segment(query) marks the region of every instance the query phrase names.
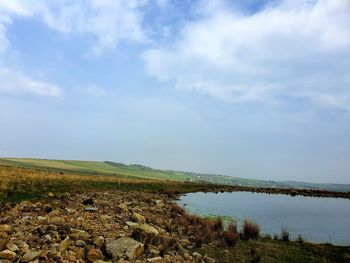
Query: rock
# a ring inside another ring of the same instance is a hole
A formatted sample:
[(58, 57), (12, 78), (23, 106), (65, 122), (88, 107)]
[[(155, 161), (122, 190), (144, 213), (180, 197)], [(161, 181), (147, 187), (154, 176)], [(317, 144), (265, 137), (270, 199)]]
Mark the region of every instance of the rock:
[(158, 235), (159, 234), (158, 230), (154, 227), (146, 224), (141, 224), (139, 228), (140, 229), (144, 231), (145, 233)]
[(14, 252), (18, 251), (18, 246), (16, 244), (12, 243), (8, 243), (6, 246), (7, 249), (13, 251)]
[(16, 253), (12, 251), (7, 249), (8, 250), (1, 251), (0, 254), (0, 259), (6, 259), (4, 260), (14, 261), (16, 259), (17, 255)]
[(156, 200), (154, 201), (157, 206), (159, 207), (163, 207), (164, 205), (163, 201), (161, 200)]
[(73, 214), (76, 210), (75, 209), (67, 208), (66, 207), (66, 211), (70, 214)]
[(66, 251), (68, 247), (70, 238), (69, 237), (68, 235), (61, 243), (58, 248), (58, 252), (62, 253)]
[(215, 259), (211, 258), (206, 255), (203, 257), (203, 260), (207, 263), (215, 263), (216, 262)]
[(84, 247), (86, 244), (86, 242), (82, 240), (77, 240), (75, 243), (76, 246), (79, 247)]
[(161, 257), (156, 257), (148, 259), (147, 258), (147, 262), (158, 263), (162, 262), (163, 260), (163, 258)]
[(87, 257), (90, 262), (94, 262), (98, 260), (102, 260), (103, 258), (103, 256), (101, 250), (97, 249), (90, 249), (88, 252)]
[(80, 240), (78, 239), (86, 241), (89, 239), (89, 234), (83, 230), (75, 229), (70, 229), (70, 237), (74, 238), (76, 240)]
[(99, 236), (95, 239), (94, 243), (99, 249), (104, 243), (104, 237), (103, 236)]
[(42, 216), (38, 216), (37, 219), (39, 221), (46, 221), (47, 219), (47, 217)]
[(84, 211), (85, 210), (87, 212), (94, 212), (98, 211), (98, 208), (94, 207), (85, 207)]
[(62, 217), (56, 216), (54, 216), (50, 218), (49, 221), (50, 224), (59, 225), (64, 224), (65, 222), (64, 218)]
[(26, 243), (22, 243), (20, 250), (22, 253), (26, 253), (30, 252), (29, 245)]
[(202, 259), (202, 255), (197, 252), (193, 252), (192, 256), (198, 261), (201, 261)]
[(134, 221), (141, 224), (146, 222), (146, 221), (145, 217), (135, 212), (133, 213), (133, 217), (132, 217)]
[(8, 234), (11, 232), (11, 226), (7, 224), (2, 224), (4, 225), (0, 225), (0, 232), (4, 232)]
[(45, 239), (49, 241), (53, 240), (52, 239), (52, 237), (48, 234), (44, 236)]
[(144, 245), (141, 243), (131, 238), (127, 237), (123, 237), (116, 240), (111, 239), (107, 239), (106, 242), (106, 250), (107, 252), (113, 259), (126, 258), (130, 260), (134, 260), (141, 256), (143, 253), (144, 249)]
[(94, 203), (94, 202), (93, 198), (86, 198), (88, 199), (84, 199), (82, 203), (82, 204), (87, 205), (93, 205)]
[(139, 229), (145, 232), (145, 233), (158, 235), (159, 233), (159, 231), (154, 227), (147, 224), (140, 224), (133, 222), (127, 221), (126, 224), (130, 227), (134, 229)]
[(33, 218), (30, 216), (24, 216), (24, 218), (23, 216), (21, 220), (24, 221), (29, 221)]
[(158, 256), (160, 253), (159, 249), (156, 247), (150, 244), (148, 246), (148, 252), (153, 256)]
[(139, 224), (134, 222), (128, 221), (126, 223), (127, 227), (128, 226), (132, 228), (133, 228), (137, 229), (139, 226)]
[(7, 233), (3, 232), (0, 232), (0, 250), (3, 250), (8, 241), (9, 238)]
[(28, 262), (32, 261), (37, 258), (39, 257), (40, 253), (41, 252), (29, 252), (25, 254), (24, 254), (23, 258), (22, 256), (21, 262)]
[(101, 215), (100, 218), (102, 221), (108, 221), (112, 219), (112, 217), (108, 215)]
[(50, 217), (61, 216), (61, 211), (59, 210), (52, 210), (52, 211), (48, 213), (50, 214), (48, 214)]
[(54, 193), (50, 192), (47, 194), (47, 196), (52, 198), (55, 197)]
[(118, 207), (119, 208), (125, 211), (129, 210), (128, 209), (128, 207), (127, 203), (121, 203), (123, 204), (119, 204)]
[(67, 257), (68, 261), (71, 262), (76, 262), (77, 260), (77, 255), (76, 257), (77, 253), (75, 252), (70, 250), (69, 252), (68, 250)]

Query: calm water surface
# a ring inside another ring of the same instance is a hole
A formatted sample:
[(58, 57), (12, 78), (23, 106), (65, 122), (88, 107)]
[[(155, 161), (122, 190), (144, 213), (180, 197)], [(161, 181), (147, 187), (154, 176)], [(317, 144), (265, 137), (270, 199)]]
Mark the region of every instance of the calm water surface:
[(321, 243), (326, 242), (341, 245), (350, 245), (350, 200), (346, 199), (308, 197), (281, 195), (244, 192), (234, 192), (232, 193), (193, 193), (182, 196), (178, 203), (182, 205), (186, 204), (186, 208), (189, 212), (201, 215), (210, 215), (229, 216), (235, 218), (239, 225), (245, 218), (253, 220), (261, 226), (262, 232), (271, 234), (280, 233), (282, 227), (288, 228), (293, 238), (300, 234), (307, 240), (312, 242)]

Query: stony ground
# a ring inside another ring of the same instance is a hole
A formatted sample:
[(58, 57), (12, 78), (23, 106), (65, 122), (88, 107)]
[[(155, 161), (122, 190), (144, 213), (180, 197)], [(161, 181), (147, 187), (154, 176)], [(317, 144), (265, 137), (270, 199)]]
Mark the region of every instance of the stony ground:
[(0, 205), (0, 263), (21, 262), (94, 262), (98, 263), (109, 262), (199, 262), (203, 263), (222, 262), (259, 262), (264, 263), (295, 262), (350, 262), (350, 247), (339, 247), (328, 244), (320, 245), (307, 243), (285, 242), (264, 237), (256, 239), (249, 239), (239, 238), (241, 234), (234, 231), (224, 230), (221, 222), (217, 220), (212, 221), (188, 214), (173, 202), (177, 195), (162, 193), (153, 193), (137, 191), (104, 190), (88, 190), (84, 189), (79, 192), (56, 195), (50, 192), (45, 200), (24, 202)]
[(191, 241), (185, 236), (181, 225), (172, 225), (171, 218), (182, 216), (177, 213), (178, 208), (174, 204), (174, 200), (164, 194), (155, 194), (139, 192), (103, 191), (99, 192), (66, 194), (56, 197), (52, 193), (49, 199), (36, 202), (25, 201), (17, 204), (7, 204), (2, 206), (0, 212), (0, 263), (17, 262), (132, 262), (214, 262), (214, 260), (205, 256), (192, 251)]

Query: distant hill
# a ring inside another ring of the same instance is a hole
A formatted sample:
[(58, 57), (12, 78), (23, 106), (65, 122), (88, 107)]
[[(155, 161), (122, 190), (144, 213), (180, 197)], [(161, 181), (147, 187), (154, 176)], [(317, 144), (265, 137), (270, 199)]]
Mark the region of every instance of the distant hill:
[(218, 184), (239, 185), (243, 186), (262, 187), (294, 188), (297, 189), (318, 189), (334, 191), (350, 192), (350, 184), (324, 184), (289, 181), (279, 181), (257, 180), (243, 178), (224, 175), (199, 173), (156, 169), (146, 166), (138, 164), (126, 164), (107, 161), (103, 162), (95, 161), (61, 160), (38, 159), (26, 158), (0, 158), (0, 165), (12, 166), (36, 169), (42, 169), (59, 172), (61, 171), (74, 173), (113, 176), (119, 177), (151, 179), (166, 180), (172, 180), (198, 182), (210, 182)]

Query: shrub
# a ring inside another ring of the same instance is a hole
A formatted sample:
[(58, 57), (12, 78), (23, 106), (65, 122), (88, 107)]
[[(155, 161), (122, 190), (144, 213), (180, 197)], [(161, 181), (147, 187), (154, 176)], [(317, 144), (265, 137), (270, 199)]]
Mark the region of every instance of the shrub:
[(239, 237), (238, 230), (237, 232), (237, 227), (236, 223), (232, 223), (228, 226), (227, 230), (223, 231), (222, 234), (223, 240), (226, 246), (234, 246), (237, 241)]
[(281, 240), (284, 241), (289, 241), (290, 239), (290, 235), (289, 231), (285, 228), (282, 228), (281, 231)]
[(213, 221), (212, 222), (212, 227), (213, 231), (222, 231), (223, 229), (224, 228), (222, 219), (219, 217), (218, 217)]
[(243, 226), (242, 234), (243, 238), (248, 240), (249, 239), (256, 239), (259, 237), (260, 233), (260, 226), (257, 224), (251, 221), (247, 220), (245, 220)]

